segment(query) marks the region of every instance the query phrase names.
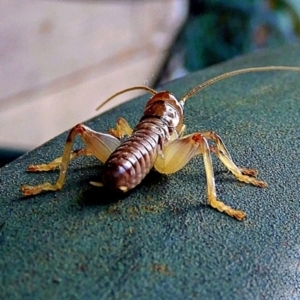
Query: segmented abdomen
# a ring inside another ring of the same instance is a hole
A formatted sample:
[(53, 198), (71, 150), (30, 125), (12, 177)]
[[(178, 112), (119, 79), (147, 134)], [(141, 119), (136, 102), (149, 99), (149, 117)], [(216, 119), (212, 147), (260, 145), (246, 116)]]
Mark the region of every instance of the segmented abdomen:
[(160, 119), (154, 118), (148, 118), (138, 124), (130, 137), (123, 142), (109, 157), (105, 164), (102, 179), (102, 183), (111, 189), (125, 192), (137, 186), (150, 171), (154, 164), (161, 146), (161, 143), (168, 137), (168, 130), (165, 124)]

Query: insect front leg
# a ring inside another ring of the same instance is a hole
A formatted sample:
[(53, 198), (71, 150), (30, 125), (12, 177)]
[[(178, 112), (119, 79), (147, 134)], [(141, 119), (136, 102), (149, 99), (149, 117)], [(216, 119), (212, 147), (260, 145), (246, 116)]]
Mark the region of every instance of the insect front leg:
[(157, 159), (154, 166), (156, 170), (161, 173), (168, 174), (174, 173), (183, 168), (190, 160), (192, 158), (202, 153), (204, 162), (207, 182), (207, 190), (208, 204), (219, 211), (227, 214), (230, 216), (240, 220), (244, 219), (246, 215), (243, 211), (234, 209), (217, 199), (213, 169), (212, 164), (210, 148), (206, 139), (199, 133), (196, 133), (189, 135), (170, 142), (163, 150), (163, 152)]
[[(81, 155), (92, 155), (97, 157), (101, 162), (105, 162), (109, 156), (116, 148), (120, 144), (119, 140), (111, 135), (97, 132), (82, 124), (77, 124), (70, 132), (67, 138), (62, 156), (56, 159), (48, 164), (34, 165), (29, 166), (28, 171), (48, 171), (59, 167), (60, 171), (58, 179), (55, 184), (45, 183), (34, 186), (24, 185), (21, 188), (21, 192), (26, 196), (39, 194), (43, 191), (55, 191), (61, 189), (64, 183), (69, 163), (73, 159)], [(86, 148), (75, 151), (71, 151), (76, 135), (80, 136), (86, 145)]]
[(116, 125), (116, 129), (113, 129), (113, 128), (109, 130), (109, 133), (115, 137), (120, 139), (127, 135), (128, 136), (130, 136), (131, 135), (133, 131), (129, 124), (128, 123), (124, 118), (120, 117), (121, 118), (118, 118)]

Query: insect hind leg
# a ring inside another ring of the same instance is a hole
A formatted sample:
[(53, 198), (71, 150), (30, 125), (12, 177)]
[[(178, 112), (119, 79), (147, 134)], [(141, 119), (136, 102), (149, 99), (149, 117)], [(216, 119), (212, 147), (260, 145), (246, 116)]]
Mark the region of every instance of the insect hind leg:
[(219, 211), (225, 213), (234, 218), (240, 220), (244, 219), (246, 215), (243, 211), (234, 209), (217, 199), (214, 176), (211, 157), (211, 152), (207, 140), (203, 137), (201, 133), (195, 133), (172, 141), (164, 148), (162, 153), (158, 157), (154, 165), (155, 169), (161, 173), (168, 174), (174, 173), (181, 169), (194, 157), (198, 155), (203, 155), (205, 169), (207, 182), (207, 190), (208, 204)]
[[(64, 183), (68, 167), (71, 160), (81, 155), (95, 155), (100, 161), (105, 162), (109, 156), (116, 148), (120, 143), (120, 141), (111, 135), (94, 131), (82, 124), (77, 124), (70, 132), (67, 138), (62, 157), (60, 157), (48, 164), (36, 165), (29, 166), (29, 171), (45, 171), (52, 170), (59, 167), (60, 171), (58, 179), (55, 184), (51, 184), (48, 182), (34, 186), (24, 185), (20, 188), (24, 196), (36, 195), (44, 191), (55, 191), (61, 189)], [(75, 138), (78, 134), (83, 140), (87, 147), (77, 151), (72, 151)]]

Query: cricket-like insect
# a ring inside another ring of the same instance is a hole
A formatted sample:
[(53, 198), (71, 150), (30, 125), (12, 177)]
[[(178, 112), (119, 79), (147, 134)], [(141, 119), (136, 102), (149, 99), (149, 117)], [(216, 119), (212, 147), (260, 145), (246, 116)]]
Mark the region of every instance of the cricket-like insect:
[[(62, 156), (47, 164), (30, 165), (27, 170), (31, 172), (55, 170), (58, 166), (60, 170), (58, 181), (54, 184), (45, 183), (34, 186), (24, 185), (20, 188), (24, 196), (39, 194), (43, 191), (53, 191), (60, 190), (64, 183), (69, 161), (81, 155), (92, 155), (98, 158), (104, 165), (101, 182), (90, 182), (96, 186), (106, 186), (112, 190), (125, 192), (137, 186), (145, 177), (153, 167), (160, 173), (169, 174), (174, 173), (181, 169), (194, 157), (198, 155), (203, 155), (207, 182), (207, 190), (208, 204), (219, 211), (239, 220), (244, 219), (246, 215), (243, 211), (234, 209), (217, 199), (211, 156), (211, 152), (215, 154), (225, 166), (240, 181), (262, 187), (267, 187), (266, 183), (255, 178), (257, 171), (236, 166), (220, 136), (212, 131), (201, 131), (184, 136), (185, 126), (183, 122), (183, 110), (186, 100), (204, 88), (220, 80), (243, 73), (265, 71), (300, 71), (300, 67), (276, 66), (249, 68), (237, 70), (219, 75), (197, 86), (190, 91), (179, 101), (168, 91), (157, 92), (149, 87), (143, 86), (132, 87), (121, 91), (113, 95), (100, 105), (98, 109), (115, 97), (131, 90), (141, 89), (153, 94), (146, 104), (143, 115), (133, 130), (124, 118), (119, 118), (115, 129), (111, 129), (108, 134), (97, 132), (82, 124), (75, 125), (68, 135)], [(81, 136), (87, 148), (72, 151), (75, 135)], [(214, 141), (214, 145), (209, 145), (208, 140)], [(123, 140), (125, 136), (129, 137)]]

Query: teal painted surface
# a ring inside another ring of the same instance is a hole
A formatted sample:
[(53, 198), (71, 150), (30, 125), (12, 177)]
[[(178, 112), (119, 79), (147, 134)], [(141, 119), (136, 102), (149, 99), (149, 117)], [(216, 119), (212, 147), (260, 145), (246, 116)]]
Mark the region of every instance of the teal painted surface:
[[(258, 168), (260, 178), (268, 182), (269, 188), (263, 189), (239, 183), (214, 159), (217, 190), (219, 197), (228, 204), (246, 211), (249, 217), (243, 222), (238, 222), (206, 206), (205, 177), (201, 158), (196, 159), (180, 172), (171, 176), (164, 176), (152, 172), (144, 182), (123, 199), (117, 200), (97, 189), (90, 186), (88, 182), (96, 179), (101, 170), (101, 165), (93, 158), (78, 159), (72, 163), (63, 190), (22, 200), (19, 190), (21, 184), (35, 184), (46, 181), (55, 181), (58, 172), (34, 174), (25, 173), (26, 165), (50, 161), (61, 154), (66, 133), (25, 155), (16, 161), (0, 169), (0, 299), (280, 299), (296, 299), (300, 297), (300, 226), (299, 222), (300, 210), (299, 180), (300, 168), (300, 132), (300, 73), (288, 72), (269, 72), (256, 74), (248, 74), (225, 80), (201, 92), (187, 102), (185, 115), (188, 132), (212, 129), (221, 135), (238, 165)], [(198, 72), (165, 86), (180, 97), (196, 84), (223, 72), (248, 66), (275, 65), (300, 65), (300, 44), (241, 58)], [(123, 115), (133, 125), (139, 118), (147, 97), (143, 97), (113, 110), (86, 123), (98, 131), (104, 131), (113, 126), (116, 118)]]

